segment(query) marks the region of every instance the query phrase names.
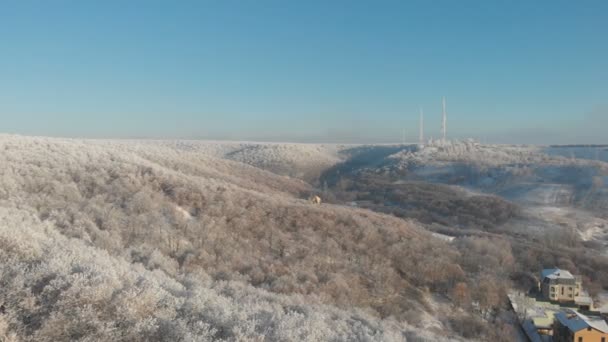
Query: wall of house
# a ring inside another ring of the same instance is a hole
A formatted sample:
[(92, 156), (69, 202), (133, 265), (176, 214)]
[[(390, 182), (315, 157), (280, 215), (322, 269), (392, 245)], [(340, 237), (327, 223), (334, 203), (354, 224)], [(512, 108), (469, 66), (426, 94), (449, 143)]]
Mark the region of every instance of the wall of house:
[(580, 342), (579, 338), (582, 338), (582, 342), (602, 342), (601, 338), (603, 337), (605, 338), (605, 342), (608, 342), (608, 334), (604, 333), (601, 332), (595, 329), (591, 329), (590, 331), (586, 329), (584, 329), (579, 331), (574, 334), (574, 342)]
[[(554, 329), (553, 342), (579, 342), (581, 337), (583, 342), (608, 342), (608, 334), (599, 331), (595, 329), (591, 329), (590, 331), (586, 329), (581, 330), (575, 333), (573, 333), (567, 328), (566, 328), (560, 324)], [(602, 341), (602, 337), (606, 340)]]
[[(574, 301), (574, 297), (580, 293), (581, 287), (580, 282), (575, 285), (556, 285), (542, 284), (542, 292), (544, 297), (552, 301)], [(554, 291), (551, 290), (553, 287)]]

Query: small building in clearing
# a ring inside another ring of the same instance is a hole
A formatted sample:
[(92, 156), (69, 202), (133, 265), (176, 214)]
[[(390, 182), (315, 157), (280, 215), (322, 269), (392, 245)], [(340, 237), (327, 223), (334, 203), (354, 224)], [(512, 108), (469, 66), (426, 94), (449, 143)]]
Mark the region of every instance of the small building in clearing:
[(543, 297), (548, 300), (558, 302), (575, 302), (575, 297), (579, 297), (582, 293), (582, 282), (581, 277), (572, 275), (569, 271), (556, 268), (550, 269), (543, 269), (541, 273), (540, 288)]
[(311, 199), (309, 199), (312, 204), (317, 204), (317, 205), (321, 204), (322, 201), (320, 197), (316, 195), (314, 195), (309, 198)]

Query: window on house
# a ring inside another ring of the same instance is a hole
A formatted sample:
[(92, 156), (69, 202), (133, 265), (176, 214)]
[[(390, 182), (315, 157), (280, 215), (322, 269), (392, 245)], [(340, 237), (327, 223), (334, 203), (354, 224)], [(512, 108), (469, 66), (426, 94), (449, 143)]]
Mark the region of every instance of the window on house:
[(555, 287), (551, 287), (551, 292), (555, 292)]
[(606, 341), (605, 337), (601, 337), (601, 342), (606, 342)]
[(589, 327), (588, 326), (587, 331), (591, 331), (592, 329), (593, 328)]
[(579, 337), (578, 340), (578, 342), (583, 342), (583, 337)]
[(573, 287), (569, 287), (569, 291), (573, 291)]
[(563, 296), (564, 292), (564, 287), (562, 287), (561, 289), (561, 293)]
[(573, 298), (573, 295), (571, 294), (569, 294), (569, 298)]

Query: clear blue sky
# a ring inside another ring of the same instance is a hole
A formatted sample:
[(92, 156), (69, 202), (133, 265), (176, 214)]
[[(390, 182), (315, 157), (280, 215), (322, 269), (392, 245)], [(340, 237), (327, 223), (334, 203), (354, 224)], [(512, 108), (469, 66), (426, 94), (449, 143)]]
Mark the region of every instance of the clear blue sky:
[(450, 135), (456, 137), (472, 136), (495, 142), (560, 143), (585, 142), (608, 143), (608, 19), (608, 1), (359, 1), (265, 0), (232, 1), (52, 1), (0, 0), (0, 132), (40, 135), (86, 137), (147, 137), (369, 142), (374, 141), (400, 141), (403, 127), (413, 141), (417, 134), (418, 106), (424, 106), (428, 135), (439, 135), (441, 95), (447, 97)]

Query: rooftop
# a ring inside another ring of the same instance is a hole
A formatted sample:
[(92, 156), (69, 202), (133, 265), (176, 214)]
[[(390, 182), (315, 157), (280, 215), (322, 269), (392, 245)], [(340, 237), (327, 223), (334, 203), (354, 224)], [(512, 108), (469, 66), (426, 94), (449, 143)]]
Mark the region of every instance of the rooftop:
[(560, 312), (555, 315), (556, 319), (563, 325), (573, 332), (576, 332), (585, 329), (589, 327), (600, 331), (604, 333), (608, 333), (608, 325), (605, 320), (599, 317), (590, 317), (582, 314), (575, 311), (571, 311), (568, 313), (564, 312)]
[(566, 270), (562, 270), (558, 268), (554, 268), (552, 269), (543, 269), (541, 273), (541, 280), (546, 278), (553, 279), (570, 279), (575, 280), (575, 278), (570, 272)]
[(579, 296), (575, 296), (574, 299), (575, 303), (578, 305), (587, 305), (592, 306), (593, 304), (593, 300), (589, 294), (586, 291), (582, 290), (581, 289)]

